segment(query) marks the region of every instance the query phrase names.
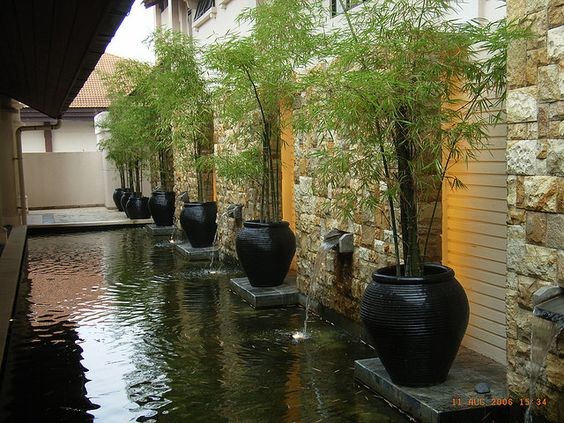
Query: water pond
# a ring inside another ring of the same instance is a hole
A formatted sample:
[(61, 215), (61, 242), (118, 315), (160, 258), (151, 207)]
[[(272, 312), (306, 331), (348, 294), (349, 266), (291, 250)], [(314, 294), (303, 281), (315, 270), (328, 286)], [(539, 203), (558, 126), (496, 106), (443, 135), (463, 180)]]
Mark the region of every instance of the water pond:
[(374, 356), (373, 350), (326, 322), (314, 319), (309, 325), (311, 339), (297, 343), (290, 336), (303, 327), (304, 312), (302, 308), (254, 310), (228, 289), (228, 279), (241, 273), (236, 269), (220, 268), (213, 274), (206, 265), (195, 265), (176, 255), (168, 243), (155, 241), (140, 228), (109, 231), (32, 237), (29, 241), (29, 277), (20, 288), (4, 372), (0, 404), (0, 422), (87, 422), (91, 421), (114, 422), (400, 422), (409, 420), (369, 391), (353, 382), (353, 360)]

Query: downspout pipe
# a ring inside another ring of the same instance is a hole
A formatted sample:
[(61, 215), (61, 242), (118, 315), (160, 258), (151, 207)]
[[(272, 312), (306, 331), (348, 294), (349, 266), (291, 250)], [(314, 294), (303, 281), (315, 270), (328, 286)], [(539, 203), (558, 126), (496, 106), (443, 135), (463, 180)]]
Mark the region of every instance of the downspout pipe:
[(22, 143), (22, 132), (26, 131), (53, 130), (60, 129), (62, 121), (59, 117), (55, 123), (56, 124), (30, 125), (19, 126), (16, 130), (16, 139), (17, 157), (14, 158), (18, 163), (19, 184), (20, 190), (20, 201), (19, 209), (20, 209), (22, 225), (27, 224), (27, 217), (25, 204), (26, 200), (24, 178), (23, 160)]

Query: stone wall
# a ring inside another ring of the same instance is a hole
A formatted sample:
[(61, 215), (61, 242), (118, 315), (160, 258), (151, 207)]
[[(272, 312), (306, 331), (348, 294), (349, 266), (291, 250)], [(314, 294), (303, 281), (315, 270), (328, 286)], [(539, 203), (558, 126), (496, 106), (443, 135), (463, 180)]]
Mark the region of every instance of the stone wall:
[[(531, 26), (534, 35), (530, 40), (516, 43), (510, 47), (508, 59), (508, 92), (507, 107), (508, 129), (507, 156), (508, 182), (508, 244), (507, 253), (508, 281), (506, 298), (508, 379), (509, 388), (515, 397), (527, 397), (529, 388), (531, 337), (533, 293), (541, 287), (555, 285), (564, 286), (564, 126), (562, 120), (564, 113), (564, 0), (508, 0), (508, 14), (510, 18), (524, 18)], [(550, 404), (537, 408), (551, 421), (564, 421), (564, 365), (561, 351), (555, 344), (549, 355), (537, 389), (537, 396), (546, 397)]]
[[(297, 286), (302, 292), (311, 293), (316, 300), (350, 318), (358, 320), (361, 298), (373, 272), (378, 268), (395, 264), (392, 234), (388, 220), (388, 210), (385, 204), (373, 213), (357, 212), (352, 221), (346, 221), (336, 218), (336, 214), (332, 207), (335, 189), (328, 187), (320, 187), (315, 180), (315, 161), (310, 154), (317, 148), (314, 137), (301, 134), (295, 138), (295, 194), (297, 245)], [(323, 236), (332, 229), (337, 229), (353, 233), (354, 237), (354, 252), (350, 254), (339, 254), (331, 250), (322, 262), (318, 278), (313, 282), (315, 261), (320, 250)], [(440, 261), (441, 255), (440, 233), (441, 229), (441, 207), (439, 203), (429, 246), (429, 261)], [(428, 206), (420, 208), (420, 231), (425, 232), (433, 208)], [(345, 183), (354, 184), (354, 180)], [(377, 182), (374, 189), (378, 189)]]
[[(218, 244), (221, 250), (221, 258), (224, 260), (236, 260), (235, 239), (243, 221), (257, 219), (260, 214), (260, 203), (258, 197), (258, 188), (251, 181), (239, 182), (239, 183), (226, 180), (225, 178), (216, 175), (215, 183), (216, 191), (216, 197), (218, 208), (217, 216), (218, 230)], [(230, 129), (224, 127), (220, 122), (216, 120), (215, 125), (215, 155), (224, 154), (231, 151), (236, 152), (234, 147), (229, 141)], [(228, 216), (228, 208), (233, 205), (242, 205), (242, 219), (234, 219)]]

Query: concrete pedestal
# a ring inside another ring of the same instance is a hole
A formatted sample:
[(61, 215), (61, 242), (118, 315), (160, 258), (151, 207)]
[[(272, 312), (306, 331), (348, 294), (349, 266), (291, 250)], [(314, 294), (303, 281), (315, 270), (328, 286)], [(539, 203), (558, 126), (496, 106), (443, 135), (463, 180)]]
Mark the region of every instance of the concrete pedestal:
[(192, 261), (209, 261), (213, 258), (214, 260), (218, 259), (219, 253), (219, 247), (193, 248), (187, 240), (183, 242), (175, 245), (175, 250), (180, 254)]
[(157, 226), (157, 225), (153, 223), (145, 226), (147, 232), (154, 236), (166, 236), (170, 237), (173, 233), (176, 227), (172, 226)]
[[(510, 414), (510, 407), (496, 404), (508, 404), (509, 400), (506, 385), (506, 370), (502, 365), (467, 348), (461, 347), (445, 383), (429, 387), (413, 388), (395, 385), (392, 381), (378, 358), (356, 360), (354, 373), (355, 379), (381, 395), (399, 408), (422, 422), (442, 423), (451, 422), (510, 421), (503, 419)], [(490, 392), (486, 394), (477, 394), (474, 387), (480, 383), (485, 383), (489, 385)], [(512, 398), (513, 405), (519, 406), (519, 399)]]
[(255, 308), (281, 307), (298, 305), (300, 301), (300, 294), (296, 286), (296, 281), (295, 277), (287, 277), (282, 285), (274, 287), (253, 287), (249, 282), (248, 278), (234, 278), (230, 280), (230, 288), (238, 295), (251, 304)]

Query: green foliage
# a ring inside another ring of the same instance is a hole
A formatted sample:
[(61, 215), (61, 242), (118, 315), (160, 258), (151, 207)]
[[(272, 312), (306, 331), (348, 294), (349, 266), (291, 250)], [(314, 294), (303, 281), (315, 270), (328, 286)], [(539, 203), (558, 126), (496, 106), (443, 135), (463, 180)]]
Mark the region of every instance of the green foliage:
[(206, 56), (208, 64), (213, 71), (214, 101), (220, 121), (231, 129), (228, 139), (242, 154), (217, 159), (218, 172), (232, 179), (255, 179), (259, 181), (261, 192), (261, 221), (280, 221), (280, 166), (277, 160), (280, 150), (282, 125), (281, 108), (298, 90), (295, 74), (295, 70), (308, 65), (322, 39), (315, 29), (320, 27), (318, 17), (322, 16), (318, 2), (311, 3), (300, 0), (273, 0), (258, 5), (245, 11), (239, 19), (252, 23), (252, 29), (249, 35), (229, 34), (217, 43), (211, 46)]
[(111, 159), (140, 161), (151, 161), (158, 165), (161, 188), (167, 191), (172, 191), (174, 186), (173, 149), (185, 157), (185, 170), (196, 168), (196, 162), (204, 147), (211, 145), (213, 132), (212, 113), (203, 72), (198, 59), (197, 47), (191, 38), (181, 33), (170, 30), (157, 30), (148, 41), (154, 45), (157, 65), (153, 66), (143, 63), (130, 60), (123, 61), (118, 64), (114, 73), (105, 77), (111, 102), (108, 119), (104, 125), (111, 131), (111, 138), (103, 146), (108, 152)]
[[(145, 63), (128, 59), (117, 62), (114, 73), (101, 75), (104, 80), (111, 103), (108, 109), (108, 115), (102, 125), (111, 133), (110, 138), (101, 143), (100, 147), (106, 151), (108, 158), (114, 162), (122, 175), (128, 167), (129, 181), (130, 188), (141, 191), (140, 171), (147, 164), (151, 154), (149, 146), (156, 132), (155, 119), (155, 110), (151, 107), (146, 87), (150, 80), (151, 66)], [(137, 168), (137, 172), (133, 172), (133, 168)], [(122, 176), (122, 185), (125, 184)]]
[[(183, 158), (184, 171), (195, 169), (203, 149), (209, 148), (213, 141), (213, 116), (203, 69), (198, 57), (198, 47), (191, 37), (176, 31), (159, 29), (153, 35), (150, 41), (154, 46), (157, 62), (151, 78), (153, 101), (158, 119), (157, 125), (158, 131), (155, 147), (157, 152), (175, 149)], [(199, 201), (202, 201), (201, 175), (198, 171), (199, 180), (198, 189)]]
[[(351, 216), (359, 208), (373, 209), (385, 201), (391, 214), (399, 273), (399, 243), (403, 248), (403, 258), (407, 275), (420, 275), (422, 262), (417, 224), (417, 205), (431, 197), (439, 200), (442, 181), (455, 161), (472, 159), (475, 150), (486, 146), (486, 128), (492, 115), (495, 123), (500, 117), (499, 107), (505, 96), (505, 70), (507, 45), (511, 40), (525, 36), (525, 32), (513, 23), (454, 22), (447, 19), (451, 2), (444, 0), (384, 0), (377, 2), (367, 2), (345, 14), (346, 24), (334, 30), (324, 56), (329, 58), (323, 66), (318, 66), (306, 77), (309, 88), (306, 103), (297, 122), (302, 131), (315, 132), (322, 146), (314, 155), (319, 162), (320, 182), (338, 187), (346, 180), (356, 181), (336, 199), (338, 207), (343, 216)], [(397, 205), (400, 211), (398, 231), (395, 215)], [(458, 187), (462, 185), (458, 179), (450, 179), (451, 184)]]
[(159, 118), (163, 121), (159, 126), (164, 133), (159, 141), (167, 148), (173, 145), (179, 148), (185, 148), (187, 144), (206, 144), (209, 140), (209, 128), (212, 117), (211, 105), (202, 66), (198, 59), (198, 49), (193, 39), (186, 35), (176, 31), (159, 29), (154, 33), (151, 41), (155, 49), (157, 64), (153, 73), (152, 81), (157, 99), (155, 105)]

